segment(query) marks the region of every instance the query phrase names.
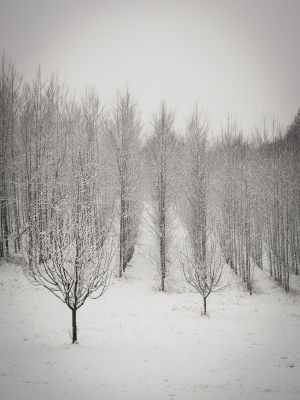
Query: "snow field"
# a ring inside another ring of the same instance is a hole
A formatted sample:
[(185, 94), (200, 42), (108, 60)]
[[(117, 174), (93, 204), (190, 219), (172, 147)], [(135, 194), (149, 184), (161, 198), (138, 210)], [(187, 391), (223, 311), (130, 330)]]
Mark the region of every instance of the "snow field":
[(136, 252), (133, 263), (122, 280), (116, 280), (103, 297), (94, 301), (90, 300), (78, 311), (79, 345), (70, 345), (71, 313), (66, 306), (43, 288), (32, 286), (23, 275), (19, 266), (8, 264), (0, 266), (0, 400), (52, 400), (92, 398), (109, 400), (176, 399), (182, 400), (215, 399), (247, 399), (298, 400), (300, 392), (300, 351), (299, 347), (300, 319), (299, 294), (296, 289), (287, 295), (267, 278), (266, 273), (261, 273), (258, 292), (251, 297), (238, 286), (231, 287), (221, 293), (213, 294), (208, 300), (208, 317), (201, 316), (202, 305), (200, 296), (192, 293), (162, 293), (154, 290), (155, 278), (153, 267), (141, 254), (143, 250), (140, 245)]

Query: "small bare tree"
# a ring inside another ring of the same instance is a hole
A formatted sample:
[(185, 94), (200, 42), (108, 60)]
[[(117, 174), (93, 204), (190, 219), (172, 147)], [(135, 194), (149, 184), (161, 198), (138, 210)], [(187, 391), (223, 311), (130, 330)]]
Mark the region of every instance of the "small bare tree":
[(210, 294), (216, 292), (221, 291), (229, 285), (229, 280), (224, 275), (224, 263), (221, 256), (217, 242), (215, 237), (211, 236), (207, 242), (206, 256), (205, 259), (199, 257), (198, 253), (193, 250), (190, 245), (186, 244), (183, 251), (180, 253), (179, 260), (180, 266), (183, 272), (186, 282), (192, 287), (194, 291), (198, 293), (202, 296), (203, 300), (204, 316), (207, 312), (207, 299)]
[[(38, 233), (43, 244), (41, 256), (41, 248), (37, 247), (30, 251), (26, 251), (26, 246), (24, 246), (25, 253), (24, 262), (24, 271), (26, 276), (33, 284), (40, 285), (47, 289), (68, 306), (72, 312), (72, 343), (77, 342), (77, 321), (76, 317), (77, 311), (84, 303), (88, 297), (95, 298), (102, 296), (108, 285), (111, 273), (110, 266), (113, 254), (113, 248), (111, 239), (104, 240), (100, 235), (95, 241), (95, 233), (92, 226), (87, 224), (80, 218), (74, 221), (70, 215), (66, 217), (60, 213), (49, 225), (48, 231)], [(35, 256), (35, 251), (39, 253), (39, 257)]]

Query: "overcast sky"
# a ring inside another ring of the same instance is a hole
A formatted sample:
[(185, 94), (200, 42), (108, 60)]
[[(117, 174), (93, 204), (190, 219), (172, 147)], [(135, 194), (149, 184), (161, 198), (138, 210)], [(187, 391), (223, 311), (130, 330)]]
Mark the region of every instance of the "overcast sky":
[(290, 123), (300, 105), (300, 0), (254, 0), (250, 1), (218, 0), (64, 0), (0, 0), (0, 46), (16, 63), (21, 72), (27, 77), (31, 77), (39, 63), (45, 72), (56, 71), (70, 87), (80, 93), (88, 86), (94, 86), (105, 103), (111, 102), (117, 89), (122, 89), (127, 85), (138, 102), (145, 121), (149, 120), (163, 98), (176, 112), (177, 126), (181, 129), (195, 101), (208, 113), (215, 131), (229, 112), (237, 117), (245, 131), (249, 131), (254, 124), (260, 121), (264, 112), (277, 117), (284, 124)]

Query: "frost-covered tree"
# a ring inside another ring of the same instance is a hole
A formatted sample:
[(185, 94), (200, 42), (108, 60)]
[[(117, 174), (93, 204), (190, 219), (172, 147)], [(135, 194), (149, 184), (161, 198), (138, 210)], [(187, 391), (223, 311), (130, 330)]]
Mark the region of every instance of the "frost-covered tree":
[[(110, 277), (110, 266), (113, 254), (113, 246), (111, 241), (108, 237), (98, 236), (95, 231), (95, 226), (90, 225), (81, 209), (81, 205), (75, 204), (75, 211), (61, 209), (56, 212), (52, 220), (48, 222), (47, 229), (38, 233), (43, 244), (42, 249), (34, 247), (31, 251), (28, 251), (28, 241), (24, 246), (25, 257), (24, 270), (27, 277), (34, 284), (43, 286), (68, 306), (72, 313), (72, 343), (77, 342), (77, 311), (84, 303), (87, 298), (99, 298), (104, 292), (108, 285)], [(80, 184), (77, 180), (76, 185), (79, 197)], [(39, 255), (34, 255), (36, 250)]]
[(141, 131), (140, 118), (136, 105), (128, 90), (122, 95), (118, 95), (116, 101), (108, 127), (110, 143), (113, 151), (116, 168), (115, 168), (117, 177), (116, 184), (119, 201), (119, 277), (121, 277), (133, 255), (137, 237), (137, 233), (140, 219), (141, 211), (140, 184), (140, 140), (139, 136)]
[(182, 215), (186, 227), (189, 234), (191, 244), (195, 257), (199, 257), (199, 261), (205, 262), (206, 256), (206, 251), (207, 211), (208, 169), (207, 143), (208, 123), (207, 118), (199, 113), (196, 107), (188, 122), (186, 133), (185, 149), (186, 153), (183, 185), (185, 198)]
[(193, 290), (201, 295), (203, 299), (203, 311), (205, 316), (207, 312), (207, 299), (211, 293), (217, 292), (225, 289), (229, 284), (228, 276), (225, 276), (224, 271), (224, 262), (220, 252), (217, 240), (212, 234), (208, 238), (205, 259), (199, 257), (198, 253), (194, 249), (189, 239), (185, 246), (181, 251), (179, 258), (179, 263), (184, 275), (186, 282), (190, 285)]
[[(18, 115), (20, 100), (20, 85), (21, 81), (12, 62), (4, 54), (0, 56), (0, 258), (9, 255), (9, 236), (13, 233), (18, 236), (20, 227), (19, 206), (19, 195), (16, 184), (15, 167), (16, 157), (15, 144), (18, 121)], [(15, 240), (15, 250), (19, 251), (19, 241)]]
[[(28, 229), (24, 246), (24, 269), (27, 277), (35, 284), (42, 285), (66, 304), (72, 310), (72, 342), (77, 342), (77, 310), (82, 307), (88, 297), (97, 298), (103, 294), (108, 285), (110, 276), (110, 267), (114, 251), (114, 243), (111, 233), (112, 219), (105, 194), (101, 171), (103, 165), (98, 158), (101, 154), (99, 150), (99, 132), (97, 124), (99, 117), (97, 99), (91, 95), (79, 105), (71, 104), (67, 121), (67, 148), (63, 163), (59, 185), (55, 194), (55, 200), (51, 215), (47, 220)], [(32, 240), (33, 231), (36, 240)], [(93, 120), (95, 124), (91, 126)]]
[(173, 112), (169, 111), (164, 103), (162, 103), (159, 112), (154, 116), (153, 123), (153, 135), (149, 138), (145, 148), (145, 155), (148, 173), (147, 176), (147, 184), (150, 191), (153, 211), (151, 215), (152, 223), (152, 229), (158, 242), (159, 250), (159, 261), (160, 289), (165, 292), (165, 280), (168, 270), (167, 265), (170, 258), (169, 251), (171, 243), (171, 225), (174, 214), (171, 207), (175, 204), (175, 199), (176, 177), (179, 165), (176, 165), (174, 156), (178, 145), (178, 141), (174, 133), (174, 116)]
[(55, 78), (43, 79), (40, 67), (31, 82), (25, 84), (20, 114), (20, 133), (18, 146), (20, 157), (17, 168), (19, 176), (19, 185), (22, 195), (22, 212), (26, 231), (31, 247), (42, 249), (42, 242), (38, 243), (40, 239), (37, 233), (44, 230), (51, 215), (59, 190), (59, 178), (65, 156), (66, 138), (66, 129), (64, 109), (64, 94)]

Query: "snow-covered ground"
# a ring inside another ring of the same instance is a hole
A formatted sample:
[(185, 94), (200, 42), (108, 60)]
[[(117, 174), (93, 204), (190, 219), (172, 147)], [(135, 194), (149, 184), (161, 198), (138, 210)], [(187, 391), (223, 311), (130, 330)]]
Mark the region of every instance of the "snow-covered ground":
[(299, 280), (293, 279), (294, 289), (287, 295), (267, 277), (267, 273), (260, 273), (255, 296), (249, 296), (239, 286), (234, 286), (221, 293), (213, 294), (208, 300), (208, 317), (201, 316), (202, 306), (200, 295), (174, 290), (166, 294), (157, 291), (153, 266), (143, 255), (147, 252), (147, 240), (141, 240), (132, 263), (122, 280), (117, 279), (101, 299), (88, 301), (78, 313), (79, 335), (79, 345), (70, 345), (71, 314), (69, 309), (45, 289), (32, 286), (23, 275), (20, 267), (12, 264), (0, 265), (0, 400), (80, 400), (84, 399), (119, 400), (152, 400), (175, 399), (181, 400), (244, 399), (296, 400), (300, 398), (300, 301)]

